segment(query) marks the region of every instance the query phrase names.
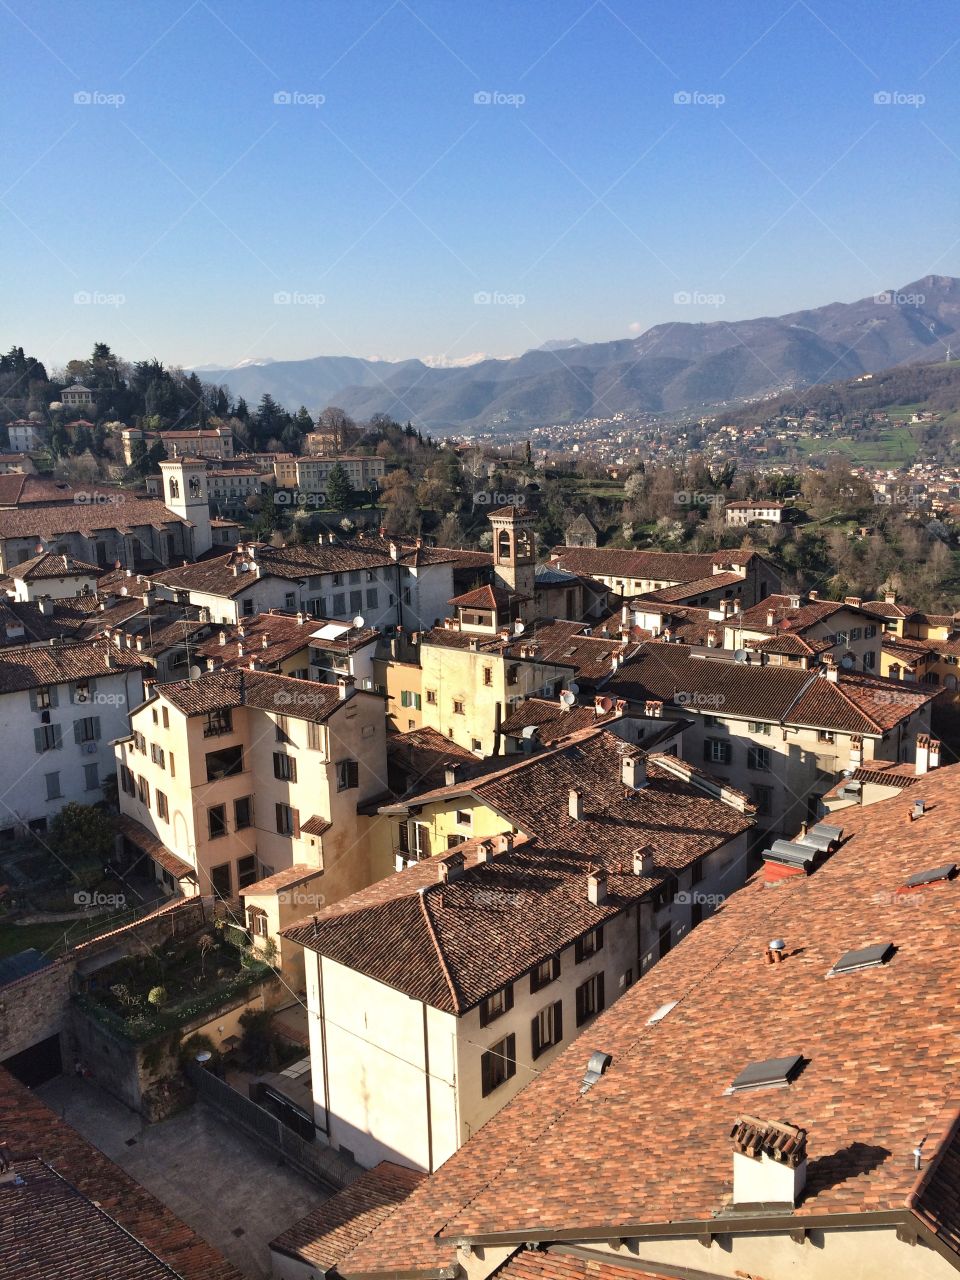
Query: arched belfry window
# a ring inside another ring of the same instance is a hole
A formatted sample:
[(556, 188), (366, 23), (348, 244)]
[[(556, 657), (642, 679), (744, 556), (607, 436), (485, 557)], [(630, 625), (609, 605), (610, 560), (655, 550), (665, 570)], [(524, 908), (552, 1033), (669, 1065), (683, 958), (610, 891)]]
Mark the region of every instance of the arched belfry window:
[(504, 529), (497, 534), (498, 550), (498, 561), (510, 560), (512, 550), (510, 534), (508, 530)]
[(169, 484), (170, 499), (178, 499), (180, 496), (180, 491), (178, 479), (171, 478)]

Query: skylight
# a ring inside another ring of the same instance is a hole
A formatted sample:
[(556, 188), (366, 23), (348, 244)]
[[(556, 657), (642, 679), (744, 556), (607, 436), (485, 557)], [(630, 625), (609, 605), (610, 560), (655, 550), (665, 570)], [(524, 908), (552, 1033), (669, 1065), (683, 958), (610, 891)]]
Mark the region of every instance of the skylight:
[(659, 1007), (647, 1020), (647, 1025), (655, 1025), (664, 1019), (676, 1006), (679, 1001), (670, 1001)]
[(956, 863), (949, 863), (917, 873), (906, 880), (904, 887), (909, 888), (919, 887), (942, 880), (951, 879), (956, 871)]
[(786, 1087), (797, 1073), (803, 1061), (801, 1053), (775, 1058), (749, 1064), (734, 1080), (728, 1091), (735, 1092), (774, 1087)]
[(832, 975), (854, 972), (863, 969), (883, 965), (895, 953), (895, 946), (891, 943), (873, 945), (859, 950), (852, 950), (846, 953), (837, 961), (829, 972)]

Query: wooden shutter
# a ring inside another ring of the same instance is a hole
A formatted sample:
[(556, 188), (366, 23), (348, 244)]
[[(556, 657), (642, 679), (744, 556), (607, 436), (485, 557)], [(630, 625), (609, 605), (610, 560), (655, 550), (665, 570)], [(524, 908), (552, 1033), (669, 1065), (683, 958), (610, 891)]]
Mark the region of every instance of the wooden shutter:
[(540, 1019), (538, 1014), (533, 1017), (531, 1021), (531, 1039), (532, 1055), (535, 1060), (539, 1056), (542, 1050), (542, 1046), (540, 1040)]
[(510, 1080), (516, 1073), (516, 1037), (515, 1033), (511, 1033), (506, 1039), (506, 1078)]
[(600, 1013), (605, 1007), (605, 1000), (604, 983), (605, 975), (602, 971), (596, 975), (597, 988), (597, 1013)]
[(562, 1016), (562, 1001), (558, 1000), (553, 1004), (553, 1033), (554, 1031), (553, 1043), (557, 1044), (563, 1039)]

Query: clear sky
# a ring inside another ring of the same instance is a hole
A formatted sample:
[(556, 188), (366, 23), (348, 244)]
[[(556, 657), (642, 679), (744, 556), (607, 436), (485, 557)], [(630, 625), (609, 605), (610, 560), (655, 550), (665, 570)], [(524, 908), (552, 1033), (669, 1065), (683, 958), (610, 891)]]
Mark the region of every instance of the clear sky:
[(2, 348), (18, 343), (53, 366), (105, 339), (126, 358), (227, 366), (255, 357), (509, 355), (554, 338), (607, 341), (667, 320), (735, 319), (854, 299), (934, 273), (960, 275), (960, 23), (948, 0), (712, 0), (274, 0), (0, 0)]

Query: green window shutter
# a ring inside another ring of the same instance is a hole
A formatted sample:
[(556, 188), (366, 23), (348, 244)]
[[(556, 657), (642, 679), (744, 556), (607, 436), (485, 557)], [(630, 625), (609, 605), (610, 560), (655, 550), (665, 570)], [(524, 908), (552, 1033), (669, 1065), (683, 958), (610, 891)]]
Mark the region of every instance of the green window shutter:
[(58, 705), (58, 691), (56, 686), (51, 685), (48, 690), (51, 708), (56, 708)]
[(79, 719), (74, 721), (73, 727), (74, 733), (75, 744), (80, 745), (82, 741), (82, 720)]
[(98, 716), (91, 717), (93, 724), (93, 732), (94, 740), (100, 741), (101, 736), (101, 730), (100, 717)]
[(37, 704), (36, 689), (31, 689), (28, 691), (29, 695), (30, 706), (33, 711), (37, 710)]
[(36, 753), (42, 754), (44, 750), (43, 739), (43, 730), (40, 728), (35, 728), (34, 731)]

